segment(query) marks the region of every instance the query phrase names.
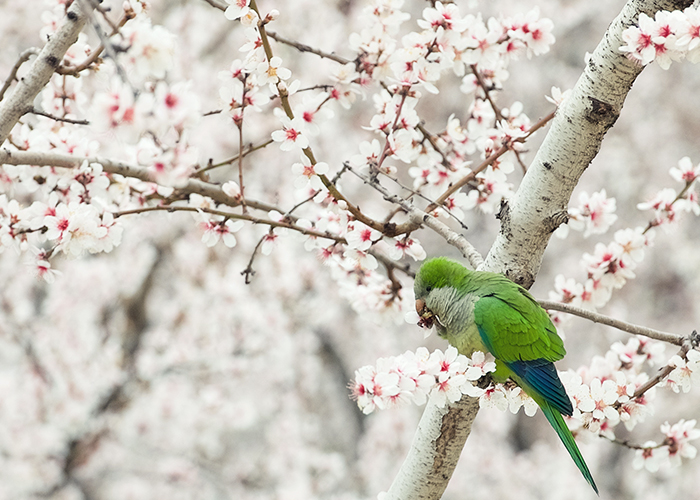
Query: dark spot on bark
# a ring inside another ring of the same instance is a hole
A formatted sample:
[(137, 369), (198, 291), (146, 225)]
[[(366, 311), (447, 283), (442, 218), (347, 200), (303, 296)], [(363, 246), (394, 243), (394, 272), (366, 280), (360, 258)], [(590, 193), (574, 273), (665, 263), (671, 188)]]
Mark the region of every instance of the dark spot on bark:
[(394, 223), (387, 223), (383, 225), (383, 233), (387, 235), (388, 236), (392, 236), (395, 234), (396, 230), (396, 224)]
[(606, 102), (602, 101), (588, 95), (588, 99), (590, 104), (590, 108), (586, 110), (585, 117), (589, 122), (602, 125), (608, 128), (612, 126), (619, 116), (612, 105)]
[(54, 68), (58, 67), (59, 63), (59, 62), (58, 58), (52, 55), (50, 55), (46, 57), (46, 63), (50, 66)]
[(498, 212), (495, 216), (496, 218), (497, 219), (502, 221), (507, 215), (509, 211), (509, 209), (508, 204), (506, 200), (502, 199), (501, 201), (500, 208)]
[(547, 162), (543, 162), (543, 166), (545, 169), (550, 170), (552, 169), (552, 165), (551, 164)]
[(568, 211), (565, 209), (550, 216), (543, 221), (546, 230), (550, 233), (554, 232), (560, 225), (568, 223), (569, 220)]

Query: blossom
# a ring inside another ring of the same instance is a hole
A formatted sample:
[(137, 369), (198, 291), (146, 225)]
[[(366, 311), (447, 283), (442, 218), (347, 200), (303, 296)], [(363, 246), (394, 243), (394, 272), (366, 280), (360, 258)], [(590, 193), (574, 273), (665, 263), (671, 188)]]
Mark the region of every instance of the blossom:
[(686, 353), (685, 360), (678, 355), (671, 356), (668, 364), (674, 368), (666, 379), (666, 383), (677, 393), (681, 391), (685, 393), (689, 392), (692, 384), (700, 382), (700, 351), (693, 349)]
[(561, 273), (555, 277), (555, 290), (549, 292), (549, 296), (550, 300), (572, 305), (576, 307), (582, 307), (583, 284), (578, 283), (572, 278), (567, 279)]
[(600, 234), (606, 232), (611, 225), (617, 220), (617, 215), (614, 213), (616, 209), (616, 202), (614, 198), (607, 198), (605, 189), (604, 189), (589, 196), (586, 192), (582, 192), (579, 196), (579, 206), (569, 210), (569, 225), (572, 229), (583, 231), (584, 239), (592, 234)]
[(364, 413), (370, 413), (378, 408), (383, 409), (400, 404), (414, 403), (420, 405), (424, 404), (428, 398), (435, 404), (441, 407), (459, 400), (464, 393), (477, 398), (485, 392), (471, 383), (484, 375), (495, 370), (495, 363), (485, 357), (484, 353), (475, 352), (471, 359), (458, 353), (457, 349), (451, 346), (445, 351), (436, 350), (429, 354), (426, 348), (420, 348), (415, 352), (408, 351), (399, 356), (378, 359), (375, 366), (365, 366), (355, 372), (355, 381), (351, 385), (353, 397)]
[(689, 157), (683, 157), (678, 163), (678, 167), (672, 167), (669, 172), (674, 179), (680, 182), (690, 183), (695, 181), (700, 175), (700, 164), (694, 167)]
[(348, 246), (351, 248), (363, 251), (368, 250), (373, 243), (381, 239), (382, 235), (380, 232), (365, 225), (359, 222), (353, 222), (345, 236)]
[(173, 62), (175, 43), (175, 35), (162, 26), (153, 26), (149, 17), (139, 16), (121, 28), (120, 33), (130, 45), (123, 58), (133, 67), (140, 78), (144, 79), (150, 76), (160, 79), (164, 78), (165, 74), (171, 67)]
[(551, 96), (545, 96), (545, 99), (559, 107), (569, 98), (572, 92), (572, 88), (562, 92), (560, 88), (553, 86), (551, 89)]
[(301, 159), (302, 163), (294, 163), (292, 166), (292, 172), (298, 176), (294, 182), (294, 186), (298, 189), (302, 189), (308, 186), (315, 190), (319, 190), (325, 188), (319, 176), (327, 174), (328, 170), (328, 165), (324, 162), (319, 162), (313, 165), (306, 155), (301, 155)]
[(660, 447), (655, 441), (647, 441), (642, 445), (642, 449), (638, 449), (635, 453), (635, 457), (633, 461), (633, 468), (638, 469), (646, 468), (650, 472), (657, 472), (660, 468), (668, 463), (669, 451), (667, 447)]
[(333, 112), (329, 109), (323, 106), (329, 98), (328, 93), (320, 93), (315, 96), (305, 98), (301, 104), (295, 108), (295, 113), (302, 118), (304, 125), (304, 131), (314, 137), (320, 133), (320, 129), (319, 125), (333, 117)]
[(276, 84), (282, 80), (288, 80), (291, 76), (291, 72), (289, 69), (282, 67), (282, 58), (275, 56), (271, 58), (269, 62), (264, 61), (259, 64), (257, 68), (257, 75), (261, 84), (268, 83), (273, 85)]
[(410, 256), (416, 261), (420, 261), (426, 259), (426, 252), (418, 241), (418, 240), (407, 236), (403, 238), (394, 240), (394, 244), (389, 253), (389, 257), (394, 260), (399, 260), (406, 255)]
[(309, 146), (308, 138), (302, 133), (303, 123), (299, 117), (296, 117), (292, 120), (286, 117), (281, 117), (282, 129), (273, 131), (271, 137), (274, 141), (280, 143), (280, 149), (283, 151), (289, 151), (296, 147), (303, 149)]
[(203, 230), (202, 241), (206, 246), (211, 247), (215, 246), (221, 240), (228, 248), (233, 248), (237, 242), (234, 233), (240, 230), (245, 223), (241, 220), (223, 219), (222, 217), (209, 215), (203, 212), (194, 213), (195, 220), (198, 220), (201, 228)]
[(686, 458), (691, 459), (696, 457), (697, 449), (688, 442), (700, 438), (700, 429), (695, 429), (696, 421), (695, 419), (687, 421), (683, 419), (671, 426), (667, 421), (661, 425), (660, 431), (667, 436), (664, 442), (668, 447), (670, 463), (671, 466), (679, 466), (681, 463), (681, 458)]
[(230, 20), (235, 20), (247, 15), (250, 10), (249, 6), (250, 0), (225, 0), (229, 5), (226, 9), (224, 13), (225, 17)]

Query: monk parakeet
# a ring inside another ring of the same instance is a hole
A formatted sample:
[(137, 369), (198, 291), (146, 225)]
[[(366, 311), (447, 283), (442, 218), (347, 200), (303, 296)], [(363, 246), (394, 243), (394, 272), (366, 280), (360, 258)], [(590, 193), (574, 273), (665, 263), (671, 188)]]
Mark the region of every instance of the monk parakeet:
[(584, 477), (598, 494), (598, 489), (586, 464), (562, 415), (572, 416), (573, 406), (559, 378), (553, 362), (561, 359), (566, 355), (563, 343), (547, 313), (525, 289), (500, 274), (469, 270), (456, 261), (441, 257), (426, 261), (418, 271), (414, 286), (417, 312), (421, 318), (419, 325), (429, 328), (435, 325), (438, 334), (449, 341), (460, 353), (470, 357), (474, 351), (490, 352), (496, 358), (496, 371), (491, 375), (496, 382), (504, 382), (509, 378), (516, 382), (537, 403), (556, 432)]

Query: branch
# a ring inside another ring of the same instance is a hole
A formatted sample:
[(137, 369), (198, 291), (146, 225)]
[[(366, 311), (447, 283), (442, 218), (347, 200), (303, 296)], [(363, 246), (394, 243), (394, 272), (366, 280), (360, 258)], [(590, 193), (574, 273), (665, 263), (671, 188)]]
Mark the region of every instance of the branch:
[(463, 396), (461, 400), (442, 409), (429, 401), (422, 416), (408, 454), (386, 495), (385, 500), (415, 500), (440, 499), (455, 468), (465, 442), (470, 433), (472, 424), (479, 410), (479, 399)]
[[(0, 164), (46, 166), (66, 168), (79, 168), (86, 160), (90, 163), (98, 163), (102, 165), (105, 172), (139, 179), (143, 181), (156, 183), (150, 171), (146, 168), (132, 165), (117, 160), (95, 157), (82, 157), (50, 152), (18, 151), (13, 151), (3, 148), (0, 152)], [(177, 188), (176, 192), (184, 195), (194, 193), (209, 197), (218, 203), (233, 207), (240, 206), (240, 201), (235, 198), (229, 196), (222, 191), (220, 186), (196, 179), (190, 179), (184, 186)], [(246, 200), (246, 207), (267, 211), (278, 209), (268, 204), (252, 200)]]
[(11, 95), (0, 103), (0, 145), (4, 143), (18, 120), (26, 113), (33, 108), (33, 103), (37, 95), (47, 84), (69, 48), (75, 43), (89, 16), (93, 9), (92, 5), (83, 10), (80, 3), (76, 1), (72, 3), (66, 14), (64, 24), (55, 32), (37, 56), (28, 72), (18, 83)]
[[(511, 149), (512, 144), (503, 144), (498, 150), (493, 153), (468, 174), (453, 184), (442, 194), (437, 198), (435, 202), (427, 207), (425, 211), (429, 212), (441, 205), (452, 195), (468, 183), (474, 180), (477, 174), (481, 172), (503, 155)], [(515, 140), (512, 142), (524, 142), (539, 129), (545, 126), (548, 122), (554, 118), (556, 112), (553, 112), (541, 119), (531, 127), (526, 135)]]
[(29, 48), (22, 52), (10, 72), (3, 86), (0, 90), (0, 102), (4, 97), (4, 93), (8, 90), (12, 83), (16, 78), (17, 73), (22, 64), (28, 60), (32, 55), (38, 55), (40, 51), (38, 48)]
[[(692, 4), (692, 0), (629, 0), (618, 17), (613, 21), (591, 58), (572, 95), (560, 108), (544, 141), (511, 202), (502, 210), (501, 231), (480, 269), (502, 273), (529, 289), (539, 270), (542, 257), (550, 236), (557, 226), (558, 214), (566, 211), (571, 194), (581, 175), (598, 151), (604, 135), (615, 122), (633, 82), (643, 69), (625, 58), (618, 50), (622, 43), (621, 34), (626, 27), (634, 23), (642, 11), (653, 18), (657, 10), (680, 10)], [(416, 500), (439, 499), (446, 488), (464, 444), (471, 430), (471, 424), (479, 406), (466, 396), (457, 405), (449, 407), (443, 412), (429, 401), (415, 435), (411, 449), (384, 500)], [(470, 405), (474, 411), (464, 415), (463, 405)]]
[(407, 214), (411, 222), (417, 226), (424, 225), (428, 227), (437, 233), (445, 239), (447, 243), (455, 247), (467, 258), (474, 269), (480, 267), (483, 263), (483, 259), (476, 249), (462, 236), (452, 230), (445, 224), (431, 215), (417, 208), (410, 202), (390, 192), (376, 180), (358, 172), (348, 166), (347, 168), (371, 187), (381, 193), (386, 201), (399, 205)]
[(278, 42), (284, 44), (294, 47), (299, 51), (312, 53), (320, 57), (329, 59), (344, 65), (345, 64), (352, 63), (353, 61), (347, 59), (332, 53), (328, 53), (304, 44), (283, 37), (274, 32), (268, 30), (267, 35)]
[(33, 108), (27, 112), (36, 115), (45, 117), (55, 121), (62, 122), (79, 125), (90, 125), (89, 121), (82, 119), (74, 119), (63, 117), (56, 116), (46, 112), (38, 110)]
[(345, 244), (346, 240), (342, 237), (326, 232), (322, 232), (305, 228), (284, 220), (278, 221), (267, 219), (263, 219), (246, 214), (238, 214), (220, 210), (187, 206), (171, 205), (153, 206), (113, 212), (114, 219), (122, 216), (139, 214), (158, 211), (175, 212), (179, 211), (197, 213), (202, 212), (227, 218), (246, 221), (256, 224), (260, 224), (267, 225), (273, 228), (278, 227), (293, 230), (305, 235), (320, 238), (328, 239)]
[(242, 153), (237, 154), (237, 155), (217, 163), (209, 163), (206, 167), (201, 169), (197, 171), (195, 175), (200, 177), (204, 173), (221, 166), (227, 165), (239, 160), (240, 157), (244, 157), (254, 152), (255, 151), (266, 147), (274, 142), (271, 138), (265, 141), (256, 145), (250, 144), (247, 149), (242, 150)]
[[(82, 63), (72, 66), (60, 66), (56, 69), (56, 73), (63, 75), (78, 76), (80, 72), (88, 68), (99, 60), (100, 56), (105, 49), (105, 45), (103, 41)], [(116, 25), (114, 26), (112, 32), (106, 38), (110, 38), (120, 31), (118, 30), (125, 25), (129, 20), (135, 18), (135, 13), (133, 10), (125, 11), (125, 12)]]
[[(668, 364), (658, 372), (656, 376), (650, 379), (636, 390), (631, 399), (639, 398), (650, 389), (665, 379), (676, 367)], [(697, 348), (700, 343), (700, 337), (696, 331), (693, 331), (689, 336), (683, 339), (682, 347), (677, 354), (683, 359), (687, 359), (686, 356), (691, 349)]]
[(629, 0), (618, 16), (611, 24), (588, 62), (571, 95), (559, 108), (550, 129), (515, 195), (502, 212), (500, 232), (486, 259), (486, 269), (500, 272), (527, 288), (531, 286), (539, 270), (543, 254), (552, 233), (562, 221), (561, 213), (565, 212), (573, 190), (585, 170), (597, 154), (604, 136), (616, 121), (622, 109), (626, 96), (643, 67), (628, 59), (618, 49), (623, 43), (621, 35), (625, 28), (637, 22), (640, 14), (645, 13), (653, 18), (658, 10), (680, 10), (692, 4), (692, 0)]
[(593, 322), (607, 325), (629, 333), (646, 336), (646, 337), (680, 346), (684, 344), (685, 338), (684, 336), (668, 333), (637, 325), (632, 324), (581, 308), (558, 302), (542, 300), (538, 300), (539, 304), (546, 310), (554, 310), (578, 316), (589, 320)]

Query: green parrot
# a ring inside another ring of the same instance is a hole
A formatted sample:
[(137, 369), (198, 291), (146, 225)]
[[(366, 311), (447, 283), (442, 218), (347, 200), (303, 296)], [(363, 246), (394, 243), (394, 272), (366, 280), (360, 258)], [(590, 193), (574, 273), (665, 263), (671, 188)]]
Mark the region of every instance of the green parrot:
[(460, 353), (470, 357), (474, 351), (490, 352), (496, 358), (496, 370), (491, 377), (498, 382), (504, 382), (509, 378), (516, 382), (538, 404), (586, 480), (598, 495), (598, 489), (562, 415), (572, 416), (573, 406), (559, 378), (553, 362), (562, 359), (566, 353), (563, 343), (548, 315), (527, 290), (500, 274), (469, 270), (456, 261), (440, 257), (425, 261), (417, 273), (415, 281), (416, 310), (421, 318), (419, 325), (428, 328), (435, 325), (438, 334), (449, 341)]

